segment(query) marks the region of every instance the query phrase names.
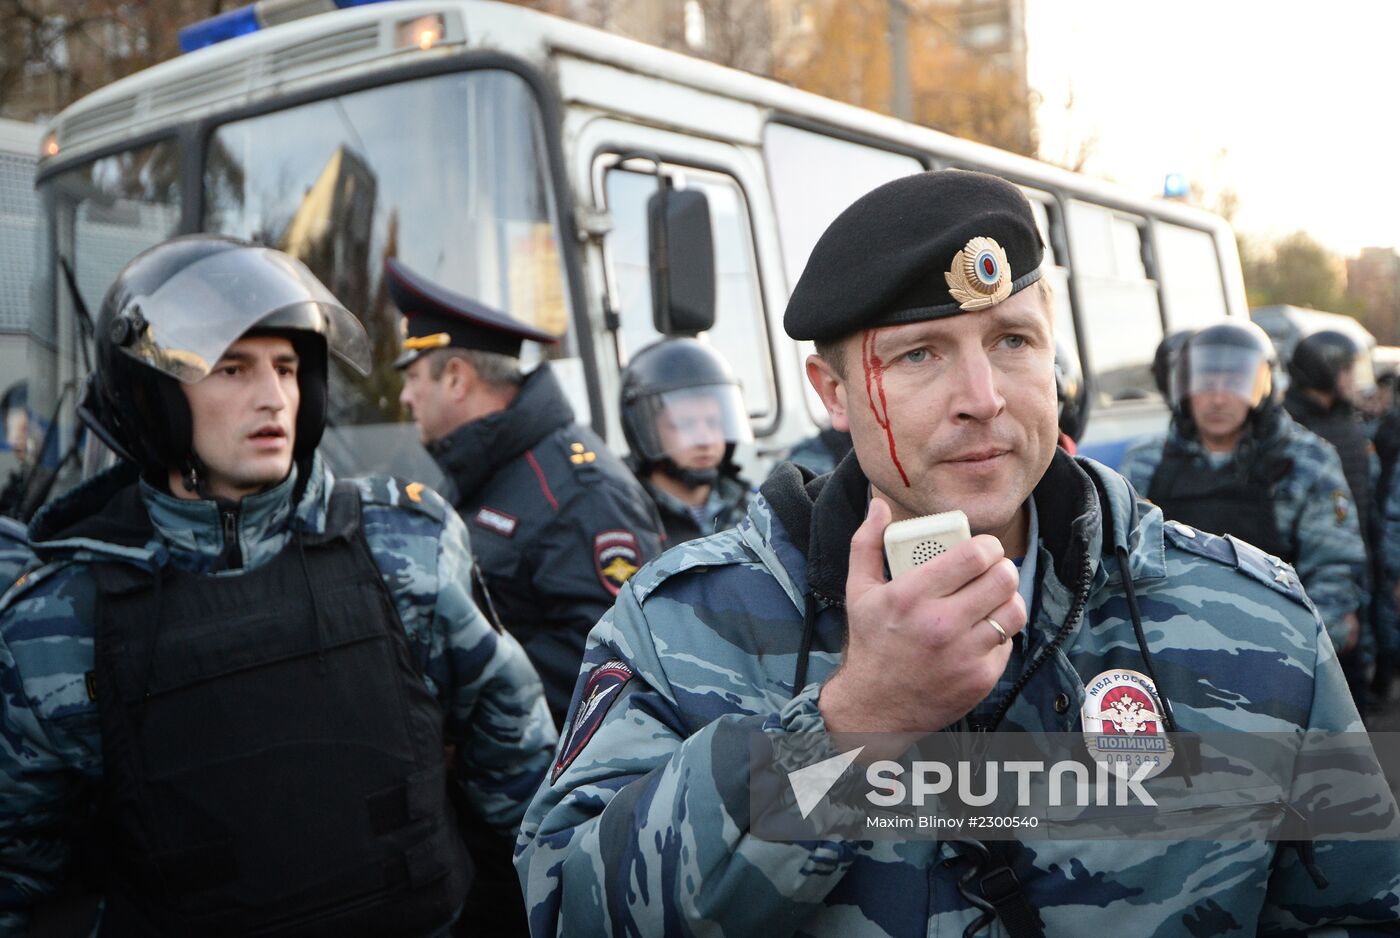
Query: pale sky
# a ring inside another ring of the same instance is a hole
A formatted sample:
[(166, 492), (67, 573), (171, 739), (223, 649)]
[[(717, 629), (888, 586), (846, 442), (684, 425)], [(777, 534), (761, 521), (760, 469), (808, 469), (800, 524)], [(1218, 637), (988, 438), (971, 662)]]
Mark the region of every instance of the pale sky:
[[(1159, 194), (1166, 173), (1180, 171), (1212, 191), (1232, 186), (1241, 199), (1235, 227), (1246, 234), (1278, 235), (1302, 228), (1334, 251), (1351, 256), (1362, 246), (1400, 247), (1400, 0), (1044, 0), (1026, 0), (1030, 85), (1045, 98), (1038, 114), (1042, 156), (1056, 162), (1077, 151), (1082, 140), (1095, 140), (1085, 171), (1112, 178), (1141, 193)], [(1072, 88), (1074, 105), (1065, 109)]]

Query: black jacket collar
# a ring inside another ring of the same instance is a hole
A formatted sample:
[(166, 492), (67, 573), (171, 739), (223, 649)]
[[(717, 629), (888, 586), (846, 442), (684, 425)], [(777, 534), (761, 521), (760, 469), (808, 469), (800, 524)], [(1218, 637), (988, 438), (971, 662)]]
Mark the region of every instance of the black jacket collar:
[[(797, 550), (807, 558), (806, 577), (813, 591), (825, 601), (843, 604), (851, 540), (866, 514), (869, 484), (852, 450), (831, 474), (818, 477), (790, 463), (781, 465), (760, 489)], [(1103, 528), (1104, 519), (1094, 478), (1063, 450), (1057, 449), (1050, 465), (1035, 489), (1042, 544), (1052, 553), (1058, 578), (1065, 584), (1076, 583)]]
[(541, 442), (548, 435), (573, 423), (574, 414), (557, 380), (546, 362), (526, 377), (514, 401), (506, 409), (468, 423), (428, 446), (430, 453), (454, 485), (457, 504), (470, 499), (498, 470)]

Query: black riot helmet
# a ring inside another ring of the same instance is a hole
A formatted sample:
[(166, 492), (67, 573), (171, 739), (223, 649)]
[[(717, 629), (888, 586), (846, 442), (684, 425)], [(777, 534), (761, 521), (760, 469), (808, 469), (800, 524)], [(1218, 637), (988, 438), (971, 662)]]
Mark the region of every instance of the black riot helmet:
[(1289, 379), (1300, 388), (1338, 394), (1341, 375), (1353, 368), (1354, 386), (1352, 392), (1359, 395), (1367, 393), (1375, 387), (1374, 375), (1367, 350), (1344, 333), (1333, 330), (1323, 330), (1310, 335), (1298, 341), (1288, 364)]
[(1088, 389), (1077, 353), (1057, 341), (1056, 345), (1055, 364), (1056, 389), (1059, 407), (1059, 425), (1061, 432), (1078, 444), (1087, 427), (1090, 405)]
[(191, 412), (179, 384), (201, 381), (236, 340), (251, 332), (287, 335), (301, 359), (298, 374), (300, 397), (293, 457), (305, 469), (324, 431), (327, 411), (328, 351), (365, 376), (370, 370), (370, 346), (363, 327), (298, 259), (270, 248), (222, 236), (192, 235), (171, 239), (140, 254), (121, 271), (107, 293), (95, 324), (97, 363), (79, 413), (84, 422), (117, 454), (137, 464), (150, 480), (163, 484), (171, 468), (195, 478), (200, 463), (192, 450)]
[[(720, 468), (730, 468), (734, 445), (753, 439), (739, 383), (723, 356), (703, 343), (691, 338), (666, 338), (642, 349), (632, 358), (622, 376), (621, 405), (622, 425), (632, 460), (643, 474), (657, 467), (683, 483), (693, 487), (716, 482)], [(682, 469), (675, 461), (687, 448), (723, 442), (724, 454), (718, 468)]]
[(1258, 326), (1246, 320), (1233, 320), (1201, 329), (1188, 339), (1178, 359), (1174, 377), (1172, 409), (1175, 417), (1189, 428), (1193, 423), (1188, 403), (1191, 395), (1215, 391), (1231, 393), (1246, 400), (1250, 404), (1249, 419), (1253, 419), (1277, 409), (1281, 398), (1277, 353), (1267, 334)]
[(1159, 344), (1154, 355), (1152, 372), (1155, 384), (1165, 401), (1171, 402), (1175, 398), (1171, 384), (1177, 361), (1184, 346), (1194, 333), (1194, 330), (1184, 329), (1174, 331), (1166, 335)]

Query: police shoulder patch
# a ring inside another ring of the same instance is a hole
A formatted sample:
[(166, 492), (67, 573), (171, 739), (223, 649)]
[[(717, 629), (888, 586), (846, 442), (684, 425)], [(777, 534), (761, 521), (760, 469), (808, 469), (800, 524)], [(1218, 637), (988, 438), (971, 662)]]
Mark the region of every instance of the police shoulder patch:
[(551, 785), (573, 763), (599, 728), (606, 714), (620, 694), (621, 689), (633, 676), (632, 668), (620, 659), (610, 659), (595, 668), (589, 675), (578, 696), (573, 717), (561, 738), (561, 742), (551, 776)]
[(1339, 488), (1332, 491), (1332, 499), (1336, 524), (1340, 526), (1345, 523), (1350, 513), (1351, 507), (1350, 499), (1347, 492)]
[(603, 586), (614, 596), (620, 593), (621, 588), (641, 566), (641, 555), (636, 535), (626, 529), (613, 529), (600, 532), (594, 536), (593, 546), (595, 561), (595, 570)]

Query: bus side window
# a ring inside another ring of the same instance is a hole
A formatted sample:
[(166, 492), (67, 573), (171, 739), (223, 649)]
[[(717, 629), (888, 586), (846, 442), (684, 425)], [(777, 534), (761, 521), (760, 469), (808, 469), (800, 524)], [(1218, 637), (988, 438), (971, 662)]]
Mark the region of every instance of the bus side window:
[(1053, 296), (1055, 335), (1057, 344), (1075, 356), (1077, 363), (1079, 355), (1071, 295), (1069, 291), (1069, 271), (1063, 250), (1062, 229), (1055, 226), (1053, 219), (1058, 216), (1058, 209), (1050, 195), (1022, 187), (1029, 200), (1045, 249), (1045, 254), (1042, 266), (1044, 279), (1049, 283)]
[[(703, 191), (709, 203), (716, 264), (716, 326), (702, 335), (726, 358), (743, 385), (744, 400), (759, 435), (776, 414), (773, 368), (747, 204), (737, 181), (723, 174), (684, 169), (685, 186)], [(646, 200), (658, 189), (655, 175), (614, 168), (605, 175), (605, 198), (613, 226), (605, 241), (614, 279), (622, 352), (626, 358), (660, 338), (653, 325), (651, 288), (648, 263)]]
[[(794, 288), (819, 237), (836, 217), (857, 199), (886, 182), (923, 171), (926, 167), (916, 157), (772, 121), (764, 130), (764, 154), (782, 250), (788, 293)], [(805, 377), (801, 381), (809, 415), (821, 426), (828, 422), (827, 410)], [(814, 350), (809, 341), (798, 343), (799, 363)]]
[(1227, 317), (1227, 307), (1219, 260), (1214, 236), (1209, 232), (1160, 221), (1154, 221), (1154, 234), (1160, 257), (1160, 272), (1166, 309), (1166, 320), (1170, 331), (1202, 327)]
[(1101, 401), (1142, 399), (1157, 396), (1150, 368), (1155, 350), (1164, 334), (1156, 281), (1152, 280), (1143, 236), (1144, 220), (1089, 203), (1071, 200), (1068, 204), (1068, 225), (1081, 304), (1078, 312)]

